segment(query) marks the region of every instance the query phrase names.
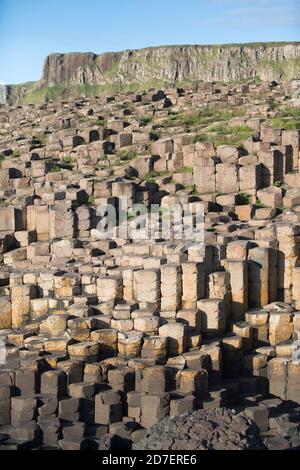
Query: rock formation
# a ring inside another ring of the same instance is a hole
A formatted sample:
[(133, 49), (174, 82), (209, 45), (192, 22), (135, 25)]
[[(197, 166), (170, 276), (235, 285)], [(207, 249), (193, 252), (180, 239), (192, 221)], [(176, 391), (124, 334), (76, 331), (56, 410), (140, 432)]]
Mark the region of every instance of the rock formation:
[(105, 94), (110, 91), (112, 93), (134, 89), (138, 91), (146, 90), (152, 86), (159, 87), (202, 81), (235, 82), (250, 79), (265, 81), (274, 81), (290, 80), (300, 78), (300, 43), (254, 43), (254, 44), (201, 46), (197, 45), (181, 46), (166, 46), (119, 52), (106, 53), (99, 55), (89, 52), (85, 53), (51, 54), (46, 59), (41, 80), (36, 83), (32, 83), (8, 87), (9, 99), (11, 103), (21, 102), (26, 104), (63, 99), (74, 97)]
[(107, 53), (100, 55), (88, 53), (52, 54), (46, 58), (42, 78), (38, 87), (47, 87), (66, 82), (77, 85), (104, 85), (108, 83), (119, 83), (124, 84), (150, 82), (155, 80), (159, 80), (170, 83), (188, 81), (219, 81), (226, 82), (242, 80), (257, 77), (264, 81), (300, 78), (300, 43), (276, 44), (267, 44), (210, 46), (168, 46), (138, 50), (129, 50), (117, 53)]
[[(191, 431), (188, 445), (218, 447), (222, 442), (241, 449), (251, 445), (244, 419), (232, 415), (231, 409), (252, 419), (266, 448), (286, 449), (300, 447), (300, 370), (299, 351), (300, 327), (300, 125), (298, 81), (251, 83), (240, 84), (202, 83), (110, 95), (35, 105), (3, 105), (0, 111), (0, 449), (48, 448), (63, 449), (110, 449), (130, 448), (144, 438), (148, 430), (167, 417), (177, 417), (156, 429), (171, 428), (179, 416), (199, 410), (207, 411), (196, 414), (203, 422), (194, 437)], [(216, 439), (213, 422), (220, 420), (220, 440)], [(178, 423), (190, 430), (189, 418), (181, 417)], [(109, 227), (107, 216), (111, 209), (116, 218)], [(201, 437), (207, 429), (208, 445)], [(227, 426), (235, 421), (239, 425), (233, 429)], [(178, 444), (166, 441), (168, 448)], [(128, 210), (121, 210), (126, 201)]]
[(0, 83), (0, 105), (5, 105), (7, 101), (7, 88), (5, 84), (1, 82)]
[(218, 409), (206, 411), (200, 410), (172, 418), (166, 418), (152, 428), (148, 430), (146, 437), (132, 447), (135, 450), (173, 450), (177, 451), (202, 450), (260, 450), (264, 448), (263, 443), (259, 436), (259, 430), (250, 420), (231, 411), (226, 409)]

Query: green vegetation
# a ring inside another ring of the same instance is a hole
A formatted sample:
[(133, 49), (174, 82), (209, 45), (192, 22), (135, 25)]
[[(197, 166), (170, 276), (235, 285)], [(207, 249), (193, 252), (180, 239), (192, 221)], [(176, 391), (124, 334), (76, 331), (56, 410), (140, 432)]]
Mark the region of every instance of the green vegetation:
[(151, 172), (145, 175), (145, 181), (149, 183), (154, 183), (156, 178), (159, 177), (170, 176), (170, 172), (166, 171), (161, 172), (151, 171)]
[(6, 156), (2, 153), (0, 153), (0, 169), (2, 165), (2, 161), (4, 161), (5, 157)]
[(48, 87), (40, 89), (36, 89), (34, 88), (25, 95), (20, 98), (20, 104), (26, 105), (31, 104), (37, 104), (45, 102), (54, 101), (65, 98), (68, 92), (68, 86), (61, 84), (59, 84), (52, 87)]
[(201, 193), (197, 191), (196, 186), (197, 185), (193, 184), (191, 185), (187, 185), (186, 184), (185, 189), (191, 191), (191, 195), (198, 196), (199, 198), (202, 194)]
[(267, 102), (268, 105), (271, 110), (273, 110), (277, 109), (279, 105), (278, 101), (277, 101), (273, 98), (269, 98)]
[(92, 122), (93, 125), (98, 126), (105, 127), (106, 125), (106, 119), (102, 118), (100, 118)]
[(153, 119), (153, 117), (152, 117), (148, 116), (150, 117), (145, 117), (140, 120), (140, 126), (143, 127), (144, 127), (151, 123)]
[(67, 156), (63, 157), (62, 161), (66, 164), (70, 164), (74, 163), (74, 159), (70, 156)]
[(205, 129), (205, 132), (198, 135), (193, 138), (193, 143), (200, 142), (212, 142), (216, 146), (227, 145), (231, 145), (235, 147), (241, 148), (244, 141), (250, 138), (253, 133), (253, 131), (250, 127), (246, 126), (230, 126), (226, 123), (218, 123), (212, 125)]
[(218, 121), (228, 121), (234, 117), (239, 117), (243, 115), (241, 111), (237, 109), (231, 110), (227, 108), (221, 109), (214, 107), (207, 107), (201, 109), (195, 113), (182, 114), (176, 114), (170, 113), (170, 117), (163, 121), (162, 126), (166, 128), (168, 127), (185, 126), (207, 126)]
[(47, 172), (52, 173), (57, 173), (61, 171), (61, 168), (57, 165), (53, 164), (49, 169), (49, 171)]
[(259, 200), (261, 199), (257, 199), (255, 204), (256, 208), (263, 208), (267, 207)]
[(113, 62), (110, 68), (104, 72), (104, 76), (106, 76), (108, 78), (113, 78), (118, 74), (119, 70), (119, 62)]
[(197, 190), (195, 185), (194, 184), (194, 189), (193, 189), (191, 194), (194, 196), (200, 197), (202, 194)]
[(88, 205), (94, 205), (95, 201), (94, 202), (94, 198), (91, 194), (88, 199)]
[(68, 170), (72, 171), (74, 167), (74, 163), (75, 163), (73, 158), (69, 156), (66, 156), (62, 158), (62, 168)]
[(139, 154), (135, 151), (131, 150), (120, 150), (117, 154), (116, 156), (120, 159), (120, 161), (124, 162), (129, 161), (137, 157), (138, 155)]
[(26, 94), (20, 94), (20, 97), (15, 99), (20, 105), (38, 104), (53, 101), (53, 102), (81, 97), (109, 96), (124, 92), (141, 92), (149, 90), (151, 88), (161, 88), (168, 87), (170, 83), (160, 80), (153, 80), (140, 83), (131, 83), (125, 84), (112, 82), (102, 85), (92, 85), (88, 84), (82, 85), (74, 85), (66, 82), (49, 87), (46, 87), (41, 89), (37, 89), (35, 84), (29, 88)]
[(41, 133), (39, 134), (35, 136), (34, 135), (32, 139), (38, 141), (40, 145), (46, 145), (47, 141), (47, 134), (45, 133)]
[(10, 85), (7, 87), (8, 91), (8, 101), (11, 103), (15, 103), (20, 101), (25, 94), (31, 93), (34, 88), (36, 84), (35, 82), (28, 82), (26, 83), (18, 84), (14, 85)]
[(272, 127), (275, 128), (280, 128), (288, 130), (300, 130), (300, 109), (298, 108), (292, 108), (286, 107), (288, 108), (283, 108), (278, 112), (276, 117), (272, 120)]
[(49, 173), (57, 173), (61, 171), (61, 167), (59, 166), (57, 162), (48, 160), (47, 162), (46, 160), (46, 171)]
[(290, 59), (284, 59), (280, 61), (274, 60), (264, 59), (259, 62), (260, 68), (265, 69), (270, 69), (273, 71), (274, 75), (283, 80), (291, 80), (299, 74), (300, 66), (300, 58), (294, 58)]
[(158, 175), (158, 173), (156, 172), (151, 172), (147, 174), (146, 174), (144, 179), (145, 179), (146, 182), (151, 183), (155, 183), (155, 179)]
[(83, 205), (78, 201), (76, 200), (77, 201), (72, 201), (71, 206), (72, 206), (72, 210), (75, 211), (80, 207)]
[(205, 134), (201, 134), (194, 136), (192, 140), (192, 143), (195, 144), (198, 142), (207, 142), (208, 140), (208, 136)]
[(191, 167), (182, 167), (175, 172), (179, 173), (188, 174), (192, 174), (193, 172), (193, 168)]
[(207, 130), (210, 132), (217, 132), (224, 135), (230, 134), (234, 135), (249, 134), (253, 132), (251, 128), (247, 126), (243, 125), (235, 126), (230, 126), (226, 124), (218, 124), (210, 126)]
[(251, 203), (251, 196), (246, 193), (245, 193), (241, 192), (243, 193), (238, 193), (236, 199), (236, 204), (239, 205), (250, 205)]
[(13, 155), (13, 158), (19, 158), (20, 157), (20, 153), (19, 149), (15, 149), (17, 150), (14, 150), (12, 157)]
[[(102, 78), (106, 83), (99, 85), (74, 85), (68, 82), (45, 88), (38, 88), (38, 84), (33, 82), (8, 86), (9, 99), (15, 103), (26, 104), (35, 103), (82, 96), (86, 97), (91, 96), (112, 95), (116, 93), (129, 91), (138, 92), (148, 90), (152, 88), (163, 88), (173, 84), (165, 80), (151, 79), (144, 82), (136, 83), (135, 66), (146, 66), (150, 76), (156, 77), (155, 71), (163, 65), (165, 56), (170, 62), (174, 62), (182, 57), (185, 58), (189, 52), (187, 48), (192, 46), (191, 55), (204, 68), (211, 70), (214, 63), (219, 58), (223, 51), (237, 46), (236, 53), (241, 48), (241, 44), (218, 44), (202, 47), (185, 45), (163, 46), (151, 48), (146, 48), (146, 53), (137, 51), (130, 55), (126, 55), (126, 63), (131, 64), (130, 71), (124, 71), (122, 67), (121, 56), (113, 56), (111, 61), (105, 61), (110, 65), (108, 69), (102, 73)], [(285, 59), (261, 59), (257, 57), (257, 77), (232, 81), (232, 83), (245, 83), (259, 81), (259, 76), (266, 70), (277, 79), (289, 80), (298, 76), (300, 68), (300, 57)], [(256, 48), (263, 45), (268, 52), (268, 46), (281, 46), (294, 43), (282, 42), (243, 43), (243, 48)], [(99, 60), (96, 59), (93, 64), (84, 66), (85, 73), (91, 70), (95, 72), (99, 70)], [(190, 76), (197, 79), (197, 74), (191, 70)], [(193, 83), (193, 80), (185, 80), (182, 85)], [(160, 50), (162, 54), (153, 54), (151, 50)], [(179, 81), (176, 85), (181, 86)]]
[(262, 81), (260, 77), (256, 76), (255, 77), (249, 78), (240, 79), (227, 82), (229, 86), (230, 85), (249, 85), (260, 84)]
[(272, 126), (273, 128), (291, 130), (300, 130), (300, 120), (295, 120), (292, 118), (275, 118), (272, 122)]

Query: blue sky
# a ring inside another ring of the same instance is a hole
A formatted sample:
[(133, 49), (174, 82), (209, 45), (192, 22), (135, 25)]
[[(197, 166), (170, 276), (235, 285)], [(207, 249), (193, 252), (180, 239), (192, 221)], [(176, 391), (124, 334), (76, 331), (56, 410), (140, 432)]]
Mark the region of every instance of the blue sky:
[(10, 0), (0, 0), (0, 79), (6, 83), (18, 83), (40, 79), (43, 61), (46, 55), (52, 52), (91, 51), (98, 53), (102, 52), (169, 44), (214, 44), (239, 42), (274, 41), (300, 41), (300, 0), (150, 0)]

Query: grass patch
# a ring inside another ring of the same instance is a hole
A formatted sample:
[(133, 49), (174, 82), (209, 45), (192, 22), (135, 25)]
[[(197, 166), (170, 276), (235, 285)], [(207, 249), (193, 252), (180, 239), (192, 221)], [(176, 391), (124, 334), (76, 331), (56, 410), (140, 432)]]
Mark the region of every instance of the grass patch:
[(167, 171), (159, 172), (152, 171), (145, 175), (145, 176), (144, 180), (149, 183), (154, 183), (157, 177), (170, 176), (170, 172)]
[(267, 102), (268, 106), (269, 106), (270, 110), (274, 110), (278, 108), (279, 106), (278, 100), (277, 102), (274, 98), (269, 98)]
[(217, 147), (223, 145), (230, 145), (239, 148), (243, 147), (243, 142), (251, 137), (253, 131), (250, 127), (246, 126), (230, 126), (226, 123), (218, 123), (210, 126), (206, 129), (206, 132), (198, 135), (193, 138), (193, 143), (202, 142), (209, 142), (213, 143)]
[(280, 118), (274, 118), (272, 121), (272, 126), (273, 128), (289, 130), (300, 130), (300, 119), (298, 120), (291, 117), (282, 118), (278, 117)]
[(63, 169), (70, 170), (70, 171), (73, 170), (74, 166), (74, 162), (75, 163), (73, 158), (69, 156), (66, 156), (62, 158)]
[(40, 133), (42, 134), (39, 134), (35, 136), (33, 136), (33, 141), (36, 141), (41, 145), (45, 146), (47, 142), (47, 135), (44, 133)]
[(251, 203), (251, 196), (246, 193), (245, 193), (241, 192), (243, 193), (238, 193), (236, 199), (236, 204), (239, 205), (250, 205)]
[(153, 117), (145, 117), (141, 119), (140, 122), (140, 126), (143, 127), (147, 126), (148, 125), (153, 121)]
[(266, 208), (266, 206), (259, 200), (261, 199), (257, 199), (255, 205), (256, 208)]
[(193, 172), (193, 168), (191, 167), (182, 167), (175, 172), (179, 173), (188, 174), (192, 174)]
[(244, 114), (239, 110), (220, 109), (213, 107), (209, 107), (201, 109), (195, 113), (190, 113), (181, 115), (179, 114), (172, 114), (162, 123), (164, 127), (187, 126), (195, 126), (206, 125), (212, 124), (217, 121), (228, 121), (232, 118), (241, 116)]
[(62, 161), (66, 164), (70, 164), (74, 163), (74, 159), (70, 156), (67, 156), (63, 157)]
[(286, 108), (282, 108), (277, 114), (277, 115), (272, 121), (272, 127), (275, 128), (280, 128), (288, 130), (300, 130), (300, 108), (287, 107)]
[(192, 140), (192, 143), (195, 144), (198, 142), (207, 142), (208, 140), (208, 136), (205, 134), (201, 134), (194, 136)]
[(46, 164), (46, 172), (49, 173), (57, 173), (61, 171), (61, 167), (59, 166), (57, 162), (51, 161), (47, 161)]
[(200, 197), (202, 195), (201, 193), (197, 191), (196, 186), (197, 185), (193, 184), (191, 185), (187, 185), (186, 184), (185, 189), (191, 191), (191, 195)]
[(91, 85), (87, 84), (83, 85), (74, 85), (67, 82), (48, 87), (37, 89), (35, 84), (29, 87), (21, 96), (16, 96), (15, 101), (19, 104), (24, 105), (45, 103), (50, 101), (55, 102), (62, 100), (100, 96), (113, 96), (119, 93), (126, 92), (141, 92), (149, 90), (151, 88), (161, 88), (168, 87), (170, 83), (160, 80), (154, 80), (138, 83), (123, 84), (121, 83), (111, 82), (110, 71), (105, 75), (108, 83), (103, 85)]
[(19, 158), (20, 157), (20, 153), (19, 149), (15, 149), (17, 150), (14, 150), (13, 155), (12, 153), (13, 158)]
[(129, 150), (122, 150), (118, 152), (116, 156), (120, 159), (120, 161), (124, 162), (125, 161), (129, 161), (137, 157), (138, 155), (139, 154), (135, 151)]
[(98, 126), (105, 127), (106, 125), (106, 120), (104, 118), (100, 118), (98, 119), (93, 121), (92, 124), (96, 126)]

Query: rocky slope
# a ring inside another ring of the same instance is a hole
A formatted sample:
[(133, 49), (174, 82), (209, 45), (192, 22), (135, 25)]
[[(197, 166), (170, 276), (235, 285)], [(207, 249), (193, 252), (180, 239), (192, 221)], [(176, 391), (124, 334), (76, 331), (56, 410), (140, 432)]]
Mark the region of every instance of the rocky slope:
[(220, 81), (227, 82), (257, 77), (263, 80), (274, 80), (300, 78), (300, 43), (280, 44), (263, 44), (212, 46), (169, 46), (136, 50), (129, 50), (117, 53), (107, 53), (100, 55), (89, 53), (54, 54), (46, 57), (42, 79), (39, 83), (39, 87), (53, 86), (65, 82), (77, 85), (104, 85), (108, 83), (136, 83), (160, 80), (172, 83), (189, 80), (194, 81)]
[[(201, 83), (192, 86), (155, 89), (140, 94), (133, 92), (32, 106), (3, 106), (0, 115), (0, 451), (22, 449), (102, 450), (129, 449), (141, 441), (142, 448), (186, 449), (253, 448), (263, 446), (278, 450), (300, 448), (300, 157), (300, 108), (294, 94), (296, 82), (239, 84)], [(111, 227), (100, 208), (120, 214), (125, 202), (129, 205), (121, 226)], [(259, 428), (260, 437), (251, 424), (229, 410), (243, 411)], [(206, 244), (197, 243), (202, 233)], [(170, 415), (173, 419), (155, 426)], [(206, 217), (201, 225), (203, 209)]]
[(134, 445), (134, 450), (174, 450), (178, 451), (187, 450), (246, 450), (263, 449), (263, 445), (259, 435), (257, 427), (248, 419), (235, 413), (228, 409), (219, 409), (211, 410), (200, 410), (180, 416), (164, 419), (152, 428), (148, 430), (146, 437)]

